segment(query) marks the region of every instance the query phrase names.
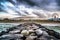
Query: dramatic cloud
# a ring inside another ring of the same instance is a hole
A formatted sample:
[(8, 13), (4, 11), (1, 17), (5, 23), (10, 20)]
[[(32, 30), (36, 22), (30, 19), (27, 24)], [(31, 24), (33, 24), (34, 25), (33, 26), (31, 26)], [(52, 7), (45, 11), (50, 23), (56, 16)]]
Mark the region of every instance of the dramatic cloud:
[[(24, 16), (30, 15), (31, 17), (32, 15), (36, 17), (40, 17), (42, 18), (46, 17), (44, 18), (49, 17), (51, 17), (49, 15), (53, 14), (56, 10), (57, 12), (60, 11), (60, 0), (0, 0), (0, 12), (2, 12), (6, 13), (10, 15), (21, 16), (19, 17)], [(52, 13), (52, 11), (53, 11), (53, 12)], [(44, 15), (43, 16), (43, 14), (44, 14)]]

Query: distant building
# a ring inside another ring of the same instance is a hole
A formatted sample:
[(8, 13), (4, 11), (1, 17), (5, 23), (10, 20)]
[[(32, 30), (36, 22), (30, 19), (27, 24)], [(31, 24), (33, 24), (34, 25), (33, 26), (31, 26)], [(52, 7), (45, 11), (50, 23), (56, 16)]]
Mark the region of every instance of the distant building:
[(51, 16), (55, 19), (56, 18), (59, 18), (59, 15), (56, 13), (55, 13)]
[(56, 13), (55, 12), (52, 16), (53, 20), (57, 21), (59, 17), (60, 16)]

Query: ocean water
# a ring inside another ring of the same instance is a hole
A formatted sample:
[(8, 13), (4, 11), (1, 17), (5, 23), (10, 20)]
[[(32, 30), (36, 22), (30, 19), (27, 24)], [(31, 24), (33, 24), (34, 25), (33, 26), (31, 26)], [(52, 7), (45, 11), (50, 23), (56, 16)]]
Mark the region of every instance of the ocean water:
[(51, 30), (53, 30), (59, 33), (60, 33), (60, 23), (42, 23), (44, 24), (40, 24)]
[(13, 23), (0, 23), (0, 33), (2, 31), (6, 31), (6, 29), (17, 26), (19, 24)]
[(44, 26), (47, 28), (51, 30), (53, 30), (59, 33), (60, 33), (60, 26)]

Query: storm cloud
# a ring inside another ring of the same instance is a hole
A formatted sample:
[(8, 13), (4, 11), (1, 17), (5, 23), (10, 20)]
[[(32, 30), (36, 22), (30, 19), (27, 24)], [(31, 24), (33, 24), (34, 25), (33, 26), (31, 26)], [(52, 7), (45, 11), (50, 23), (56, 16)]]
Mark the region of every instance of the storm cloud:
[[(60, 11), (60, 0), (0, 0), (0, 12), (5, 12), (5, 13), (12, 14), (12, 15), (20, 15), (20, 16), (33, 15), (37, 16), (37, 14), (36, 13), (34, 14), (35, 9), (37, 13), (37, 12), (42, 10), (43, 14), (44, 14), (44, 11)], [(44, 18), (46, 15), (44, 15)], [(42, 14), (40, 14), (41, 16)], [(43, 11), (43, 10), (45, 10)], [(39, 13), (41, 13), (39, 12)]]

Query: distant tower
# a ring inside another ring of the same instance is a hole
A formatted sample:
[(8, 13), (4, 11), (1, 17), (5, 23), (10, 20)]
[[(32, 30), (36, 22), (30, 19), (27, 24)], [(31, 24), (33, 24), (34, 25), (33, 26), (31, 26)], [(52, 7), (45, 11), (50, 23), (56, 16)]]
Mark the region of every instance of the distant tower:
[(54, 19), (59, 18), (59, 15), (56, 13), (55, 12), (52, 16)]

